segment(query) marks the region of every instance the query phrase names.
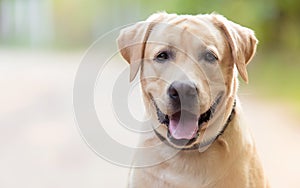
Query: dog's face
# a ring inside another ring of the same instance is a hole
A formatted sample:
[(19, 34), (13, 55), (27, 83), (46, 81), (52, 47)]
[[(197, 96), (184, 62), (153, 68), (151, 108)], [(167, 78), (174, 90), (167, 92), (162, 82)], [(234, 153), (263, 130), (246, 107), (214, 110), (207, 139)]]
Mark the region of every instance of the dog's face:
[(140, 68), (141, 70), (140, 79), (145, 103), (148, 112), (156, 123), (154, 127), (156, 132), (173, 146), (180, 149), (193, 147), (209, 141), (214, 138), (221, 131), (229, 116), (236, 96), (237, 86), (237, 70), (245, 81), (247, 81), (246, 65), (251, 59), (255, 52), (257, 40), (251, 30), (233, 23), (218, 15), (178, 16), (174, 14), (159, 13), (153, 15), (145, 22), (140, 22), (122, 31), (118, 40), (122, 56), (131, 64), (131, 81), (135, 76)]

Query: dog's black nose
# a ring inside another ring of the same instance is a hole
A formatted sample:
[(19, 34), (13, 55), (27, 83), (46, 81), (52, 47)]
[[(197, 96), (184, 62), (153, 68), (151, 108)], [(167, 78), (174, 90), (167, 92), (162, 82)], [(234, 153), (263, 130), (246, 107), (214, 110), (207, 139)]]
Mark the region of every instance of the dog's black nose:
[(169, 87), (167, 93), (170, 98), (175, 101), (177, 101), (181, 100), (185, 98), (188, 98), (197, 96), (197, 89), (195, 85), (195, 84), (190, 81), (174, 81)]

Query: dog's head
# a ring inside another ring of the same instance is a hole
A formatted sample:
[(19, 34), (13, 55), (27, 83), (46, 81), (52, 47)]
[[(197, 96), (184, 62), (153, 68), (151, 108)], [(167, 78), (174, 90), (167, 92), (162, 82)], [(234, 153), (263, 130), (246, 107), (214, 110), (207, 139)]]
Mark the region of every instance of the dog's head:
[(130, 80), (134, 79), (139, 69), (143, 96), (146, 104), (147, 112), (152, 115), (153, 119), (158, 125), (154, 128), (158, 134), (176, 148), (190, 148), (210, 140), (220, 132), (230, 115), (236, 95), (238, 84), (237, 76), (238, 71), (244, 81), (248, 81), (246, 66), (252, 58), (256, 49), (257, 41), (252, 30), (236, 24), (217, 14), (191, 16), (162, 13), (158, 13), (149, 17), (146, 21), (137, 23), (122, 30), (118, 40), (120, 51), (125, 60), (130, 64)]

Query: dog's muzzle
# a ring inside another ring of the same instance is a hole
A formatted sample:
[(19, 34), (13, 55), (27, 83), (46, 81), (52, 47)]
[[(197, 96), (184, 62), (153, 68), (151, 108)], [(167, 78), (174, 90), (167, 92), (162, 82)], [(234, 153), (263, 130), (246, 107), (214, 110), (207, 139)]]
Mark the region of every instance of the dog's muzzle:
[(169, 141), (178, 146), (186, 146), (190, 145), (195, 142), (195, 141), (199, 135), (199, 131), (204, 123), (209, 121), (212, 117), (214, 113), (215, 109), (217, 105), (220, 101), (222, 96), (221, 92), (211, 106), (204, 114), (198, 115), (200, 106), (198, 96), (198, 90), (195, 84), (189, 81), (174, 81), (170, 86), (167, 91), (171, 107), (174, 111), (168, 115), (163, 113), (156, 104), (154, 100), (153, 100), (156, 110), (159, 122), (166, 125), (168, 129), (167, 137)]
[(191, 140), (197, 136), (198, 128), (198, 116), (197, 114), (199, 110), (199, 105), (198, 94), (196, 86), (192, 82), (188, 81), (174, 81), (170, 86), (167, 91), (167, 92), (173, 113), (170, 114), (169, 119), (169, 138), (177, 144), (181, 145), (179, 141), (186, 140)]

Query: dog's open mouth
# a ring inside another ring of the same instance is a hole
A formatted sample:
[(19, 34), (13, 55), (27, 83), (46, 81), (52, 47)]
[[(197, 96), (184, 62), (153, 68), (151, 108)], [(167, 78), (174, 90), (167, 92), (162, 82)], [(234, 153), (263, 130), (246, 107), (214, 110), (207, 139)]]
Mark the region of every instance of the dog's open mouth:
[(170, 116), (169, 124), (168, 129), (169, 127), (169, 131), (172, 137), (178, 140), (179, 139), (189, 139), (189, 140), (195, 137), (198, 131), (198, 119), (197, 115), (196, 115), (184, 110), (177, 112)]
[(181, 146), (185, 145), (189, 145), (195, 141), (198, 136), (200, 128), (204, 123), (209, 121), (213, 116), (216, 108), (221, 100), (222, 96), (220, 93), (209, 109), (204, 113), (199, 116), (188, 111), (184, 110), (179, 111), (171, 115), (164, 114), (159, 108), (153, 100), (153, 102), (156, 108), (158, 119), (159, 122), (166, 125), (168, 129), (168, 133), (167, 135), (170, 141), (176, 145)]

